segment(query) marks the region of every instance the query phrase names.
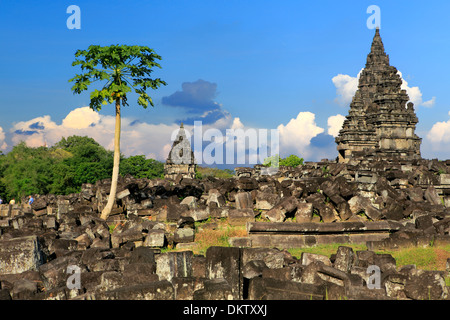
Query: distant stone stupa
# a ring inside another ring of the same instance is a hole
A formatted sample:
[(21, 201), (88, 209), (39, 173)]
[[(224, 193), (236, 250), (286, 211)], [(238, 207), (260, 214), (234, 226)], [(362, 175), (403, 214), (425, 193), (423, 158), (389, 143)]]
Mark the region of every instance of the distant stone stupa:
[(191, 148), (190, 142), (186, 135), (183, 123), (181, 123), (179, 131), (170, 151), (168, 157), (164, 166), (164, 177), (167, 179), (176, 179), (179, 175), (183, 178), (195, 178), (196, 164), (194, 154)]
[(418, 122), (414, 109), (413, 103), (409, 102), (409, 98), (405, 90), (401, 90), (402, 80), (396, 68), (389, 65), (389, 57), (385, 52), (378, 27), (372, 42), (371, 51), (368, 55), (366, 65), (360, 75), (358, 87), (350, 105), (350, 110), (336, 139), (339, 162), (345, 163), (351, 160), (366, 159), (371, 157), (385, 159), (397, 158), (411, 160), (421, 158), (420, 149), (421, 139), (415, 133), (415, 127)]

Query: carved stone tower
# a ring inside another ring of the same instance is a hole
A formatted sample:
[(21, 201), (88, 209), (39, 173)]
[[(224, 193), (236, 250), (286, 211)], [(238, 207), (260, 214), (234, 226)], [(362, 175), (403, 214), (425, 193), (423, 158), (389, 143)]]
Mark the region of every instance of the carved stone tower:
[(176, 138), (169, 153), (168, 157), (164, 166), (164, 177), (167, 179), (175, 179), (179, 174), (183, 178), (195, 178), (196, 165), (193, 151), (192, 151), (189, 139), (186, 136), (183, 124), (182, 122)]
[(372, 42), (371, 51), (368, 55), (366, 65), (360, 75), (358, 88), (351, 102), (349, 112), (338, 135), (335, 140), (338, 145), (337, 149), (339, 153), (339, 162), (347, 162), (351, 159), (360, 159), (370, 157), (384, 158), (398, 158), (411, 160), (420, 158), (420, 149), (421, 139), (415, 133), (415, 127), (418, 122), (414, 109), (413, 103), (406, 104), (409, 98), (405, 90), (401, 89), (402, 81), (397, 69), (389, 64), (389, 56), (385, 53), (378, 27)]

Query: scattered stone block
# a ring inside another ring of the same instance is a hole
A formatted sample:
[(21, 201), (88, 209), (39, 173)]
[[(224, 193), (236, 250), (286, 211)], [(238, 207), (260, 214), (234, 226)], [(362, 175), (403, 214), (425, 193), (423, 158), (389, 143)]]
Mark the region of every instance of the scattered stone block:
[(433, 205), (442, 205), (441, 199), (440, 198), (434, 186), (431, 185), (425, 190), (424, 195), (425, 199), (431, 203)]
[(242, 298), (242, 278), (240, 264), (241, 266), (241, 249), (232, 247), (222, 247), (212, 246), (207, 249), (206, 254), (206, 277), (209, 279), (225, 279), (230, 287), (231, 285), (232, 295), (235, 300)]
[(236, 209), (253, 209), (253, 201), (250, 193), (248, 192), (239, 192), (234, 196), (236, 207)]
[(221, 278), (215, 278), (217, 279), (204, 280), (204, 288), (199, 290), (194, 291), (193, 300), (235, 300), (234, 296), (232, 292), (232, 288), (225, 279)]
[(355, 259), (355, 255), (352, 248), (350, 247), (340, 246), (337, 251), (333, 265), (333, 267), (339, 270), (344, 272), (349, 273), (353, 264)]
[(229, 211), (228, 217), (228, 221), (230, 225), (235, 226), (240, 225), (244, 225), (248, 222), (255, 221), (255, 214), (253, 210), (254, 209), (248, 208), (246, 209), (234, 209)]
[(89, 298), (93, 300), (174, 300), (175, 297), (173, 285), (167, 280), (162, 280), (143, 284), (128, 286), (120, 287), (116, 289), (103, 292), (98, 292), (91, 294)]
[(192, 277), (192, 259), (193, 255), (192, 251), (184, 251), (182, 252), (168, 252), (159, 254), (155, 256), (156, 264), (156, 274), (159, 276), (160, 280), (166, 280), (170, 281), (174, 277)]
[(175, 231), (174, 236), (174, 242), (177, 243), (186, 243), (193, 242), (195, 237), (194, 229), (190, 228), (179, 228)]
[(17, 274), (29, 270), (36, 270), (44, 263), (43, 258), (43, 254), (40, 247), (38, 237), (34, 236), (29, 236), (7, 240), (0, 240), (0, 274)]
[(295, 215), (295, 219), (297, 223), (311, 222), (312, 221), (313, 211), (313, 207), (312, 203), (301, 203), (300, 201), (297, 205), (297, 209)]
[(306, 283), (301, 283), (290, 281), (282, 281), (271, 278), (265, 278), (255, 277), (249, 280), (248, 299), (251, 300), (323, 300), (325, 296), (325, 289), (323, 286)]
[(440, 272), (432, 271), (416, 270), (411, 276), (407, 278), (405, 282), (404, 289), (406, 297), (416, 300), (447, 300), (449, 293), (449, 289), (445, 284), (445, 280)]
[(329, 266), (333, 265), (328, 257), (323, 255), (310, 253), (306, 252), (302, 252), (300, 260), (301, 260), (302, 265), (307, 266), (311, 263), (316, 261), (320, 261), (326, 265)]
[(165, 244), (165, 234), (164, 230), (152, 229), (151, 230), (150, 229), (145, 237), (145, 239), (143, 245), (149, 247), (163, 247)]

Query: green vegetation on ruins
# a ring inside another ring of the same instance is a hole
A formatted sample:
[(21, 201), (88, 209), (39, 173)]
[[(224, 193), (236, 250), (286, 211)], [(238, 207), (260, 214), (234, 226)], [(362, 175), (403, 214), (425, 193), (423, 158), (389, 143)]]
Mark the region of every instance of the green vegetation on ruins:
[(290, 167), (295, 167), (303, 165), (304, 159), (299, 157), (295, 155), (291, 155), (285, 158), (281, 158), (277, 153), (276, 155), (269, 157), (265, 158), (263, 164), (264, 166), (271, 167), (285, 166)]

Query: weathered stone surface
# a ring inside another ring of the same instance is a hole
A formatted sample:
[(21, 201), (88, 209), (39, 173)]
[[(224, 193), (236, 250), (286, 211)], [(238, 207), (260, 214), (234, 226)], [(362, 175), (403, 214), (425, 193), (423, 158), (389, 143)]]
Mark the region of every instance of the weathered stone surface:
[(246, 209), (234, 209), (229, 211), (228, 217), (228, 221), (230, 225), (244, 225), (248, 222), (255, 221), (255, 214), (253, 210), (254, 209), (248, 208)]
[(165, 234), (164, 230), (153, 229), (148, 231), (148, 233), (145, 237), (144, 244), (143, 243), (144, 246), (153, 247), (163, 247), (165, 243)]
[(24, 300), (32, 298), (34, 294), (38, 292), (37, 284), (36, 282), (25, 279), (20, 279), (14, 283), (14, 286), (12, 292), (12, 298), (16, 300)]
[(54, 289), (60, 287), (66, 286), (68, 275), (67, 271), (69, 266), (78, 266), (82, 272), (86, 270), (81, 261), (81, 252), (75, 252), (71, 252), (63, 256), (57, 258), (39, 267), (39, 272), (43, 281), (44, 285), (46, 289)]
[(193, 255), (192, 251), (184, 251), (182, 252), (168, 252), (156, 255), (155, 259), (156, 261), (156, 274), (159, 276), (160, 280), (167, 280), (171, 281), (173, 277), (192, 277), (192, 259)]
[(202, 221), (208, 219), (210, 215), (210, 213), (207, 206), (198, 206), (197, 208), (191, 209), (188, 211), (183, 213), (182, 216), (188, 217), (192, 217), (194, 220), (195, 221)]
[(216, 189), (210, 189), (208, 194), (208, 198), (206, 202), (206, 203), (208, 206), (212, 203), (215, 203), (219, 208), (225, 206), (225, 199), (223, 195)]
[(332, 264), (330, 260), (327, 256), (305, 252), (304, 251), (301, 255), (301, 261), (302, 265), (306, 266), (315, 261), (320, 261), (326, 265), (331, 266)]
[(289, 281), (281, 281), (277, 279), (255, 277), (249, 280), (249, 289), (248, 298), (251, 300), (323, 300), (325, 296), (325, 289), (323, 286), (306, 283), (301, 283)]
[(233, 300), (234, 296), (232, 292), (232, 288), (225, 279), (219, 278), (204, 281), (204, 288), (199, 290), (194, 291), (193, 300)]
[(144, 241), (144, 236), (141, 229), (138, 227), (134, 227), (122, 232), (114, 232), (111, 236), (111, 244), (113, 248), (117, 248), (124, 244), (128, 242), (140, 241)]
[(193, 196), (188, 196), (181, 201), (180, 205), (187, 205), (190, 209), (194, 209), (197, 208), (197, 199)]
[(155, 265), (150, 263), (132, 263), (124, 265), (123, 276), (123, 280), (127, 285), (138, 284), (142, 284), (157, 281), (159, 280), (159, 276), (155, 272)]
[(297, 209), (295, 214), (296, 222), (298, 223), (311, 222), (313, 214), (313, 205), (310, 203), (298, 203), (297, 205)]
[(253, 201), (250, 193), (248, 192), (238, 192), (234, 197), (237, 209), (248, 209), (248, 208), (252, 209), (253, 207)]
[(268, 268), (264, 261), (262, 260), (252, 260), (246, 264), (245, 265), (242, 274), (244, 278), (249, 279), (253, 279), (251, 278), (262, 276), (263, 270), (267, 268)]
[(193, 242), (195, 237), (194, 229), (190, 228), (177, 228), (177, 229), (174, 234), (174, 242), (178, 243), (182, 243)]
[(233, 299), (242, 299), (242, 278), (240, 264), (241, 266), (241, 249), (232, 247), (222, 247), (212, 246), (207, 249), (206, 254), (206, 277), (209, 279), (225, 279), (231, 288)]
[(294, 216), (294, 214), (292, 214), (297, 208), (298, 203), (298, 199), (294, 197), (290, 196), (291, 197), (286, 197), (282, 199), (271, 209), (265, 213), (265, 216), (272, 222), (283, 222), (286, 217), (286, 215), (291, 214)]
[(204, 289), (204, 281), (207, 280), (203, 278), (191, 277), (174, 277), (171, 282), (172, 282), (175, 292), (175, 300), (194, 300), (194, 292), (198, 290)]
[(37, 270), (43, 263), (43, 254), (40, 248), (39, 241), (36, 236), (30, 236), (28, 237), (19, 238), (8, 240), (0, 240), (0, 274), (17, 274), (29, 270)]
[(333, 262), (333, 267), (339, 270), (344, 272), (349, 273), (354, 262), (355, 258), (355, 256), (352, 248), (348, 247), (340, 246), (337, 251), (334, 263)]
[(425, 191), (424, 194), (425, 199), (434, 205), (439, 205), (441, 204), (441, 200), (436, 190), (433, 186), (429, 186)]
[(277, 194), (266, 192), (257, 191), (256, 196), (255, 204), (254, 207), (255, 209), (264, 210), (269, 210), (273, 208), (276, 205), (280, 198)]
[(97, 300), (174, 300), (175, 297), (173, 285), (167, 280), (163, 280), (154, 282), (130, 286), (124, 286), (113, 290), (91, 294), (88, 299)]
[(284, 265), (284, 260), (285, 256), (283, 252), (278, 249), (274, 248), (241, 248), (242, 255), (241, 262), (241, 267), (243, 267), (249, 262), (253, 260), (260, 260), (265, 263), (267, 267), (272, 268), (282, 268)]
[(449, 292), (448, 288), (445, 284), (445, 280), (441, 273), (433, 271), (427, 271), (419, 270), (412, 274), (405, 282), (404, 290), (407, 297), (412, 299), (419, 300), (444, 300), (448, 298)]

